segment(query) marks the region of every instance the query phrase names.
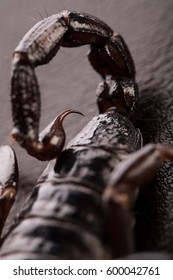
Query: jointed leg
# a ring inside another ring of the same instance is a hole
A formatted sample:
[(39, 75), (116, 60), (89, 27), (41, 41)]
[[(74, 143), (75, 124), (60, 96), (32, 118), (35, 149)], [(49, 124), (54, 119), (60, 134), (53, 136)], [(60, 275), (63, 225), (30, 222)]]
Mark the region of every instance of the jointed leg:
[(1, 238), (2, 231), (7, 217), (14, 202), (17, 191), (18, 181), (18, 169), (16, 157), (14, 151), (8, 146), (0, 146), (0, 236)]
[[(169, 147), (159, 144), (149, 144), (140, 150), (130, 155), (128, 159), (122, 162), (112, 173), (108, 182), (107, 186), (104, 191), (102, 197), (105, 210), (106, 220), (107, 233), (116, 257), (116, 253), (118, 255), (122, 254), (122, 255), (131, 253), (133, 249), (131, 245), (133, 240), (132, 233), (132, 227), (134, 222), (133, 217), (131, 211), (135, 202), (139, 188), (148, 182), (152, 177), (155, 173), (157, 169), (160, 165), (162, 161), (167, 160), (173, 160), (173, 148)], [(119, 247), (120, 252), (116, 251)]]

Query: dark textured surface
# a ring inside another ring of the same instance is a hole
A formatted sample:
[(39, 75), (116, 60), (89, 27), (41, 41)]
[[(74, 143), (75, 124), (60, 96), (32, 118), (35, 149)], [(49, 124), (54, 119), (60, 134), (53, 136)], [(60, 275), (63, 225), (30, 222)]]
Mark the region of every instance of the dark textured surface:
[[(140, 105), (141, 111), (139, 114), (139, 122), (144, 138), (144, 144), (150, 142), (169, 144), (173, 144), (173, 92), (172, 68), (173, 66), (173, 43), (172, 45), (173, 35), (172, 29), (173, 27), (173, 20), (168, 16), (169, 12), (167, 10), (160, 12), (160, 19), (164, 25), (158, 23), (158, 24), (151, 42), (154, 46), (151, 47), (151, 54), (150, 59), (147, 57), (147, 63), (148, 73), (139, 79), (140, 87)], [(159, 171), (155, 180), (142, 191), (138, 206), (140, 210), (138, 217), (137, 236), (139, 250), (144, 249), (158, 249), (173, 252), (173, 167), (173, 162), (168, 162), (163, 164)]]
[[(107, 1), (82, 1), (77, 0), (51, 1), (32, 1), (8, 0), (0, 3), (0, 63), (0, 107), (0, 116), (1, 120), (0, 131), (0, 143), (9, 143), (8, 136), (12, 126), (9, 97), (10, 91), (9, 86), (10, 66), (12, 53), (21, 38), (40, 18), (39, 13), (45, 16), (45, 6), (49, 15), (65, 8), (69, 10), (81, 10), (99, 17), (112, 27), (112, 29), (122, 34), (131, 52), (135, 62), (140, 94), (140, 102), (141, 106), (139, 111), (140, 125), (144, 135), (145, 143), (152, 142), (158, 142), (172, 144), (172, 133), (173, 111), (172, 98), (173, 84), (172, 79), (173, 57), (173, 19), (172, 14), (173, 0), (145, 0), (141, 1), (135, 0), (127, 1), (123, 0)], [(60, 111), (73, 107), (83, 112), (87, 117), (79, 119), (73, 116), (65, 123), (68, 139), (72, 138), (97, 111), (95, 99), (95, 89), (100, 79), (90, 66), (86, 57), (87, 47), (73, 49), (62, 49), (54, 60), (48, 65), (42, 67), (37, 70), (42, 93), (42, 111), (41, 128), (51, 121)], [(167, 163), (159, 170), (157, 180), (146, 189), (142, 211), (137, 221), (142, 222), (138, 227), (139, 249), (169, 249), (173, 251), (172, 245), (173, 225), (173, 198), (172, 163)], [(18, 155), (20, 172), (20, 191), (14, 213), (19, 205), (23, 204), (24, 197), (40, 174), (45, 164), (38, 162), (27, 155), (25, 151), (15, 145), (15, 149)]]
[[(40, 259), (44, 255), (60, 259), (98, 259), (119, 257), (133, 252), (131, 223), (126, 221), (126, 216), (121, 206), (116, 208), (121, 212), (115, 212), (116, 220), (116, 232), (114, 238), (114, 242), (116, 250), (112, 249), (113, 245), (108, 237), (109, 231), (107, 225), (106, 212), (103, 206), (103, 202), (101, 198), (102, 193), (106, 186), (110, 175), (115, 166), (130, 153), (141, 147), (141, 136), (138, 129), (135, 129), (131, 122), (125, 117), (113, 110), (103, 114), (101, 114), (93, 118), (87, 125), (76, 137), (62, 154), (62, 158), (56, 165), (55, 172), (50, 170), (46, 181), (37, 185), (25, 208), (19, 218), (19, 223), (10, 233), (3, 243), (1, 250), (1, 256), (4, 258), (14, 258), (15, 253), (17, 258), (22, 251), (24, 254), (22, 258), (30, 258), (30, 254), (37, 254), (37, 259)], [(124, 225), (128, 236), (122, 229), (122, 220)], [(128, 241), (126, 240), (130, 240), (130, 246), (124, 246)], [(110, 220), (111, 228), (114, 221)]]

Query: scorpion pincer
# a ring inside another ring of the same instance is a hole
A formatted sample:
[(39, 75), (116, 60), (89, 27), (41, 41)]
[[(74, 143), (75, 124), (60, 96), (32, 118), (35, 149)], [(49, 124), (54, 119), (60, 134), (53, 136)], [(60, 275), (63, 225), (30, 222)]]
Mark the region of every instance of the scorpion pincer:
[[(133, 230), (134, 220), (133, 208), (140, 186), (147, 183), (163, 160), (173, 160), (173, 149), (159, 144), (152, 144), (142, 147), (142, 136), (138, 128), (133, 124), (138, 96), (138, 89), (135, 79), (135, 67), (130, 53), (122, 37), (114, 32), (107, 24), (93, 16), (82, 13), (64, 11), (44, 19), (35, 25), (23, 38), (15, 50), (13, 58), (11, 92), (14, 127), (12, 133), (13, 138), (32, 155), (41, 160), (59, 159), (50, 163), (27, 199), (16, 223), (7, 235), (1, 249), (1, 257), (5, 259), (88, 259), (119, 258), (135, 251)], [(35, 67), (49, 62), (55, 55), (60, 47), (76, 47), (86, 44), (90, 44), (89, 60), (94, 69), (100, 74), (103, 80), (97, 90), (99, 115), (93, 118), (68, 146), (62, 151), (65, 139), (65, 134), (61, 123), (68, 113), (81, 113), (75, 110), (68, 110), (60, 114), (52, 124), (39, 137), (40, 99), (40, 94), (38, 82), (34, 71)]]

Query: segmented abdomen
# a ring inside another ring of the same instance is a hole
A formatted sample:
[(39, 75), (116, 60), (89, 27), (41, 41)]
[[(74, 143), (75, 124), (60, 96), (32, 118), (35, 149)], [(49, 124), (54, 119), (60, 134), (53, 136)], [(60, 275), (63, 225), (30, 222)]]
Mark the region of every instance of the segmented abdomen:
[(31, 195), (26, 202), (25, 206), (16, 224), (6, 238), (1, 250), (1, 257), (6, 259), (96, 259), (111, 258), (111, 244), (106, 238), (106, 229), (104, 226), (104, 211), (101, 198), (102, 193), (107, 183), (110, 174), (114, 167), (131, 152), (141, 147), (141, 135), (139, 131), (135, 129), (129, 120), (112, 109), (108, 112), (93, 118), (83, 130), (79, 134), (67, 147), (63, 152), (61, 161), (56, 163), (52, 162), (39, 180), (38, 184), (35, 186)]

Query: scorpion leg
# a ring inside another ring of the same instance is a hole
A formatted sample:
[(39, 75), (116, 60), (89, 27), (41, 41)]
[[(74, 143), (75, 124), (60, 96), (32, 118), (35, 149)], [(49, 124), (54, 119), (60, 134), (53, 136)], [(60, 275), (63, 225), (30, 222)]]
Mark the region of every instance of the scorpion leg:
[(12, 148), (6, 145), (2, 145), (4, 146), (0, 146), (0, 169), (1, 167), (0, 174), (0, 237), (2, 233), (2, 232), (6, 219), (8, 216), (10, 210), (14, 202), (17, 191), (18, 179), (18, 167), (16, 157), (14, 152)]
[(111, 173), (109, 182), (103, 193), (103, 200), (105, 208), (106, 218), (106, 222), (108, 231), (107, 232), (111, 241), (112, 246), (113, 250), (116, 248), (115, 252), (119, 254), (118, 249), (119, 248), (122, 255), (125, 254), (131, 253), (133, 249), (132, 244), (132, 228), (134, 220), (132, 215), (130, 214), (136, 200), (138, 191), (140, 187), (148, 182), (152, 177), (155, 173), (157, 169), (160, 165), (162, 161), (167, 160), (173, 160), (173, 149), (169, 147), (159, 144), (148, 144), (143, 148), (136, 152), (130, 155), (125, 161), (121, 162), (119, 166)]
[[(73, 12), (63, 11), (62, 12), (44, 19), (35, 25), (23, 38), (15, 50), (14, 53), (12, 65), (11, 94), (14, 127), (12, 131), (12, 135), (19, 143), (23, 147), (31, 154), (37, 157), (37, 150), (40, 155), (40, 145), (44, 146), (38, 139), (38, 135), (40, 112), (40, 93), (38, 84), (34, 69), (36, 66), (48, 63), (55, 55), (61, 46), (67, 47), (71, 47), (95, 43), (105, 44), (109, 38), (113, 33), (112, 29), (103, 22), (94, 17), (84, 14), (77, 13)], [(42, 148), (48, 150), (48, 146)]]

